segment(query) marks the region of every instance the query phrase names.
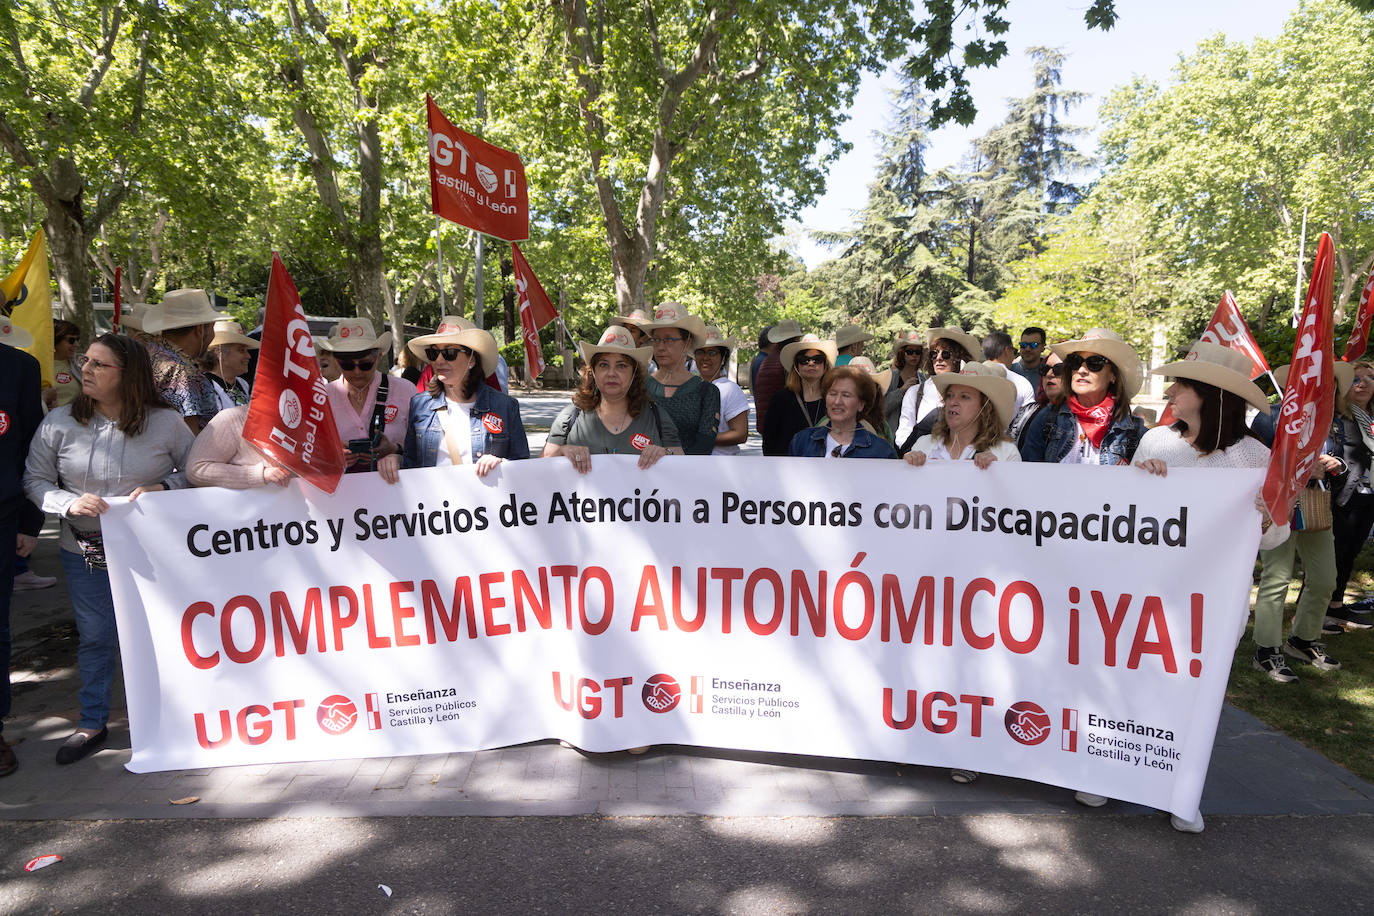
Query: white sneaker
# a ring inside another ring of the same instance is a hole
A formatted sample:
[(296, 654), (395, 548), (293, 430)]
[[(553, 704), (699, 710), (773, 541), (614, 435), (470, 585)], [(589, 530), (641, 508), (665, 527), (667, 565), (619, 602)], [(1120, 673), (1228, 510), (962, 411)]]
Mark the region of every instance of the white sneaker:
[(1195, 821), (1187, 821), (1176, 815), (1171, 814), (1170, 819), (1171, 825), (1176, 831), (1193, 834), (1199, 834), (1204, 831), (1205, 825), (1203, 817), (1199, 814)]
[(1074, 796), (1076, 802), (1085, 806), (1094, 808), (1101, 807), (1107, 804), (1110, 799), (1108, 797), (1084, 791), (1077, 791)]
[(57, 581), (56, 577), (41, 576), (30, 570), (15, 576), (13, 580), (13, 591), (46, 589), (54, 586)]

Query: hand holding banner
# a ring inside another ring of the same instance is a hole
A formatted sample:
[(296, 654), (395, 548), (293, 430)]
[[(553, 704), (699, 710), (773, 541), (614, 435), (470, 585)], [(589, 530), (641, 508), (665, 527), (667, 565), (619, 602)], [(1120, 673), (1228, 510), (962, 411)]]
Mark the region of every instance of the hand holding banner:
[(528, 239), (528, 194), (523, 164), (518, 154), (490, 144), (455, 127), (427, 94), (426, 98), (429, 135), (429, 166), (431, 186), (432, 212), (450, 221), (506, 241)]
[(268, 457), (329, 494), (334, 492), (344, 472), (344, 453), (315, 354), (314, 343), (296, 289), (280, 257), (274, 251), (258, 366), (243, 436)]
[(1279, 416), (1268, 470), (1262, 491), (1264, 501), (1273, 521), (1281, 524), (1289, 517), (1299, 492), (1307, 484), (1313, 465), (1321, 453), (1331, 424), (1334, 407), (1332, 286), (1334, 265), (1333, 247), (1329, 234), (1322, 233), (1309, 285), (1305, 308), (1299, 325), (1295, 349)]

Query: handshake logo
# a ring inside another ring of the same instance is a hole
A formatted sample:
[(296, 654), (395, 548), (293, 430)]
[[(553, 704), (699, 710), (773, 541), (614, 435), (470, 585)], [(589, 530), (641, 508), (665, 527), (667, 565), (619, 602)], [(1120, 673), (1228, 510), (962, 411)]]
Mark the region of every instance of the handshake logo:
[(1039, 705), (1029, 701), (1021, 701), (1011, 705), (1004, 718), (1004, 725), (1009, 735), (1019, 743), (1030, 746), (1038, 745), (1048, 737), (1051, 729), (1051, 719)]

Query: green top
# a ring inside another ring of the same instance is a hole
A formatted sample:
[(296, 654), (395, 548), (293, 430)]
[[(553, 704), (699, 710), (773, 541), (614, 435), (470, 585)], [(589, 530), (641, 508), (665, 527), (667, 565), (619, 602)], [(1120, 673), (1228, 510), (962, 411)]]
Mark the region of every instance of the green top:
[(650, 395), (658, 403), (666, 418), (670, 417), (678, 432), (685, 453), (691, 455), (709, 455), (714, 447), (719, 426), (720, 404), (720, 391), (714, 384), (705, 381), (693, 374), (686, 382), (677, 386), (672, 397), (666, 396), (664, 386), (651, 376), (646, 383)]
[(638, 454), (647, 443), (642, 440), (636, 447), (635, 436), (644, 436), (652, 443), (667, 448), (680, 447), (677, 429), (672, 419), (663, 412), (649, 405), (618, 434), (610, 434), (595, 411), (581, 411), (570, 403), (558, 415), (552, 423), (546, 442), (558, 445), (587, 446), (592, 454)]

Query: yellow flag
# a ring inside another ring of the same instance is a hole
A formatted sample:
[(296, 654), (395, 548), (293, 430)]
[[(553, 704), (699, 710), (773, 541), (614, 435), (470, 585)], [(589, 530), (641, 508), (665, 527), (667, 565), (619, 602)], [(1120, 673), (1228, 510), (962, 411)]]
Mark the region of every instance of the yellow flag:
[(4, 311), (15, 325), (23, 327), (31, 333), (34, 339), (34, 346), (23, 348), (40, 362), (43, 388), (54, 385), (54, 347), (48, 251), (45, 234), (40, 227), (35, 234), (26, 254), (14, 271), (0, 283), (0, 291), (3, 295)]

